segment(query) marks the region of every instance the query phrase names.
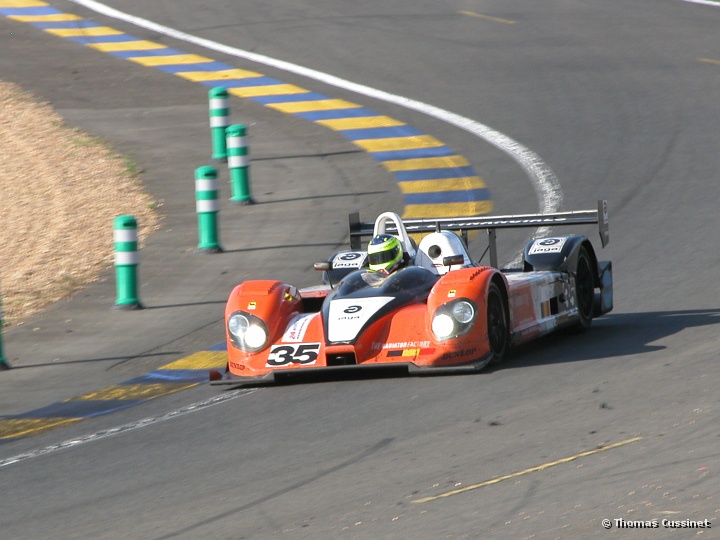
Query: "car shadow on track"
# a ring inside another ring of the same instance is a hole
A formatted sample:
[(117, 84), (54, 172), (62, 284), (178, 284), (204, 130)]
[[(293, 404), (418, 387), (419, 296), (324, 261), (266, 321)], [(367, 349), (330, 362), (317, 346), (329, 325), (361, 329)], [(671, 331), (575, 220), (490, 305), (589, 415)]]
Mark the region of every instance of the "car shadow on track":
[(578, 333), (571, 330), (564, 330), (511, 350), (509, 361), (501, 366), (491, 367), (490, 371), (534, 365), (571, 362), (643, 354), (666, 349), (667, 347), (656, 342), (689, 328), (720, 325), (720, 309), (715, 310), (690, 310), (609, 314), (593, 321), (591, 328), (584, 332)]
[(12, 366), (12, 370), (18, 370), (36, 368), (43, 368), (48, 366), (73, 365), (88, 363), (108, 362), (123, 363), (130, 360), (143, 359), (151, 359), (163, 357), (176, 357), (182, 354), (182, 351), (171, 351), (167, 352), (156, 352), (131, 356), (104, 357), (75, 360), (57, 361)]

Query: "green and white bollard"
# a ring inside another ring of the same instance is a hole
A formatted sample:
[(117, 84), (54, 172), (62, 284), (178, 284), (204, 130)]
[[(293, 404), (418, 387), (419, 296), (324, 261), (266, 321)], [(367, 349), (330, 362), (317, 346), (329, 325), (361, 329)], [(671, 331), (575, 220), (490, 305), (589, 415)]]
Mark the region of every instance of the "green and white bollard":
[(129, 310), (142, 309), (138, 292), (138, 267), (139, 263), (137, 225), (135, 217), (131, 215), (122, 215), (114, 219), (114, 237), (116, 280), (116, 290), (117, 296), (114, 309), (121, 310)]
[(223, 161), (227, 161), (227, 152), (225, 131), (230, 123), (230, 118), (229, 99), (227, 90), (221, 87), (217, 87), (209, 90), (209, 110), (210, 124), (212, 139), (212, 159)]
[(247, 134), (247, 130), (244, 125), (236, 124), (229, 126), (226, 130), (226, 143), (228, 159), (228, 165), (232, 190), (232, 194), (231, 201), (242, 205), (255, 204), (250, 193), (250, 167), (249, 150)]
[(223, 251), (219, 242), (218, 224), (219, 202), (219, 194), (217, 182), (217, 170), (209, 165), (196, 169), (195, 176), (196, 200), (196, 210), (198, 218), (199, 242), (195, 253), (219, 253)]

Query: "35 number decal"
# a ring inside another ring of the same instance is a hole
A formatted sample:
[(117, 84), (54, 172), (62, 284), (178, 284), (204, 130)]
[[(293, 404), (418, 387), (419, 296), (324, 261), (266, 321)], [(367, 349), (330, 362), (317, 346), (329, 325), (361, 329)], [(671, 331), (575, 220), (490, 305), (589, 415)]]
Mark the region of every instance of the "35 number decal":
[(267, 361), (267, 367), (282, 366), (291, 364), (301, 364), (303, 365), (314, 364), (317, 359), (320, 348), (320, 343), (305, 343), (301, 344), (292, 344), (276, 345), (272, 346)]

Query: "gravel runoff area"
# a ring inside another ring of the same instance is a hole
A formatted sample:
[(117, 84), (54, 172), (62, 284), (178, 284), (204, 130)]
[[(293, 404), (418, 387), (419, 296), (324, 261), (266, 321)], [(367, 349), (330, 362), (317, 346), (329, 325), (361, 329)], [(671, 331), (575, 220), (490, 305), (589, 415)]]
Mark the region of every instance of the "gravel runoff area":
[(113, 221), (118, 215), (131, 214), (138, 220), (140, 242), (159, 226), (158, 203), (142, 187), (135, 163), (116, 153), (103, 141), (65, 125), (63, 119), (46, 103), (41, 103), (16, 85), (0, 81), (0, 198), (2, 210), (0, 221), (0, 289), (6, 325), (21, 325), (34, 313), (51, 303), (61, 301), (86, 284), (98, 279), (100, 273), (114, 264)]

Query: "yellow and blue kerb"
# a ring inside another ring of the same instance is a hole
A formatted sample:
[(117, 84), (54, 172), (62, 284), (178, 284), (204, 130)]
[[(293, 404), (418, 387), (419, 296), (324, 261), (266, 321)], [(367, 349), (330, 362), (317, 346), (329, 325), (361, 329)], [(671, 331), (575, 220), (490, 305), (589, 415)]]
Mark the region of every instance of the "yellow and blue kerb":
[(0, 443), (36, 435), (90, 418), (108, 414), (140, 404), (149, 400), (207, 383), (210, 369), (224, 370), (227, 360), (226, 344), (222, 343), (209, 350), (197, 352), (174, 362), (167, 364), (148, 374), (121, 383), (20, 414), (0, 416)]
[(342, 134), (355, 145), (367, 152), (393, 175), (404, 198), (403, 218), (467, 216), (492, 212), (492, 202), (488, 188), (467, 160), (434, 137), (423, 133), (401, 121), (380, 114), (353, 102), (337, 99), (268, 77), (258, 72), (241, 69), (199, 55), (189, 54), (162, 44), (140, 39), (115, 29), (63, 12), (40, 0), (0, 0), (0, 14), (14, 20), (28, 23), (47, 32), (121, 58), (208, 86), (226, 88), (229, 94), (254, 101), (270, 108), (308, 120)]

